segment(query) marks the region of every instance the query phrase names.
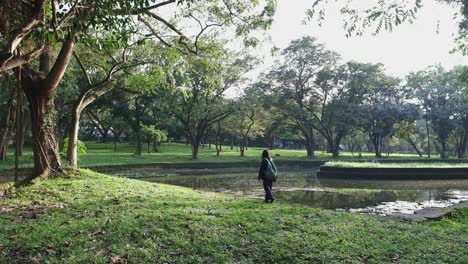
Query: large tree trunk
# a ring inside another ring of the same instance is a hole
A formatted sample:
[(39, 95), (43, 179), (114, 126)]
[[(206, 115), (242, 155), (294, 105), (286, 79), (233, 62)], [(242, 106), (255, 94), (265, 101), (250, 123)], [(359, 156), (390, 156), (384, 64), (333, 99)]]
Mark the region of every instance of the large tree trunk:
[(313, 132), (310, 128), (310, 130), (306, 132), (308, 133), (304, 133), (306, 149), (307, 153), (307, 157), (311, 158), (315, 158), (315, 152), (314, 154), (315, 145), (314, 147), (315, 143)]
[(444, 140), (439, 143), (441, 143), (440, 158), (443, 159), (444, 159), (448, 158), (447, 151), (447, 142)]
[(27, 87), (23, 86), (29, 102), (29, 106), (31, 114), (31, 128), (34, 141), (33, 146), (34, 167), (33, 172), (34, 176), (44, 175), (44, 173), (60, 171), (61, 162), (57, 146), (55, 130), (55, 117), (54, 106), (52, 102), (52, 95), (42, 94), (37, 94), (37, 87)]
[(460, 141), (458, 145), (457, 146), (457, 157), (460, 158), (464, 158), (467, 144), (468, 136), (468, 131), (465, 130), (460, 138)]
[(39, 176), (47, 177), (49, 173), (53, 173), (61, 171), (61, 164), (56, 137), (56, 114), (53, 102), (53, 96), (55, 91), (64, 75), (71, 58), (75, 43), (76, 34), (70, 34), (67, 38), (62, 47), (52, 68), (50, 70), (50, 57), (48, 51), (41, 56), (39, 71), (35, 71), (28, 63), (21, 67), (21, 85), (26, 95), (29, 105), (31, 120), (31, 127), (33, 138), (33, 153), (34, 165), (32, 178)]
[(81, 113), (78, 106), (76, 104), (73, 108), (72, 118), (69, 131), (68, 140), (68, 144), (67, 155), (68, 165), (72, 167), (77, 167), (77, 145), (78, 139), (79, 125)]
[(199, 152), (200, 142), (197, 140), (193, 140), (195, 141), (191, 143), (192, 149), (192, 159), (197, 160), (198, 160), (199, 156)]
[(220, 148), (222, 143), (220, 141), (220, 136), (219, 138), (220, 130), (220, 125), (218, 121), (217, 125), (217, 129), (215, 135), (215, 142), (216, 156), (220, 156), (220, 154), (221, 148)]
[(380, 137), (381, 136), (377, 136), (372, 139), (372, 140), (374, 147), (375, 156), (376, 158), (380, 158), (382, 157), (381, 153), (382, 149), (382, 141)]
[(1, 136), (0, 141), (0, 161), (4, 161), (6, 158), (10, 140), (11, 140), (14, 127), (15, 113), (15, 104), (13, 103), (13, 99), (11, 99), (10, 102), (10, 106), (8, 110), (7, 115), (5, 119), (4, 130)]
[(339, 156), (339, 150), (341, 141), (341, 137), (337, 136), (336, 136), (335, 140), (333, 142), (332, 150), (332, 154), (333, 158), (338, 158)]
[(240, 156), (243, 157), (245, 156), (245, 148), (243, 144), (241, 144), (240, 149)]

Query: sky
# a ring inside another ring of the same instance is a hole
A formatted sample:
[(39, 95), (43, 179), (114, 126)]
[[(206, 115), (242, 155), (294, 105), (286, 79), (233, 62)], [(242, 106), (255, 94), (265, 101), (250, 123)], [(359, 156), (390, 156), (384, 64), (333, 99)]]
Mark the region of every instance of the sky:
[(383, 63), (387, 73), (394, 76), (403, 77), (410, 72), (421, 70), (430, 65), (440, 64), (448, 69), (456, 65), (468, 65), (468, 56), (463, 56), (459, 53), (449, 54), (455, 45), (454, 40), (457, 30), (457, 23), (452, 19), (458, 9), (430, 0), (425, 0), (413, 24), (406, 23), (394, 28), (392, 32), (383, 31), (374, 37), (370, 32), (362, 37), (356, 37), (346, 38), (342, 23), (343, 18), (336, 9), (336, 3), (330, 3), (327, 9), (326, 18), (321, 28), (312, 21), (305, 25), (303, 22), (306, 17), (305, 11), (312, 5), (313, 0), (278, 0), (277, 12), (272, 26), (268, 33), (271, 39), (254, 53), (262, 59), (263, 63), (247, 76), (254, 82), (274, 61), (270, 51), (273, 46), (283, 49), (293, 40), (307, 35), (315, 37), (329, 49), (338, 52), (342, 57), (344, 62), (351, 60), (360, 62)]

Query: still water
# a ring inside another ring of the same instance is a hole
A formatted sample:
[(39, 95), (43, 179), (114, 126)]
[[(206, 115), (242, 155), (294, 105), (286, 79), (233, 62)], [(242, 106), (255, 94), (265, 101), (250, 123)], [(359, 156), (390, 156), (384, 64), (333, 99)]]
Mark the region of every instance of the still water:
[[(384, 215), (395, 213), (406, 213), (411, 214), (416, 210), (428, 207), (446, 207), (468, 200), (468, 180), (445, 180), (411, 181), (349, 180), (317, 179), (316, 174), (317, 168), (282, 168), (282, 172), (274, 185), (274, 194), (277, 201), (303, 204), (314, 207)], [(262, 198), (264, 194), (261, 183), (257, 179), (256, 170), (252, 168), (238, 169), (231, 168), (221, 169), (198, 169), (166, 170), (150, 168), (142, 168), (136, 170), (122, 171), (113, 174), (135, 178), (146, 181), (177, 185), (199, 189), (240, 195), (249, 197)]]

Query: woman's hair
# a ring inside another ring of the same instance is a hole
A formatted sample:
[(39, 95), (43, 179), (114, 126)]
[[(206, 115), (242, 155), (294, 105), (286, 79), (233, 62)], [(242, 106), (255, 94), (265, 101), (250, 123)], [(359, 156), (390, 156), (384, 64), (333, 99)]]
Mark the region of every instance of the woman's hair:
[(271, 157), (268, 150), (263, 150), (262, 155), (262, 160), (266, 158), (269, 158), (267, 159), (271, 158)]

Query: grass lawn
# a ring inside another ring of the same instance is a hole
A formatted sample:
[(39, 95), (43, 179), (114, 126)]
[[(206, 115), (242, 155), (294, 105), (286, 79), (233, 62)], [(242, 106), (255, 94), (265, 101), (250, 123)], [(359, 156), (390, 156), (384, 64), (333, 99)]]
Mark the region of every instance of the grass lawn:
[(468, 168), (468, 163), (445, 163), (441, 162), (429, 163), (420, 163), (416, 162), (402, 163), (384, 163), (362, 162), (355, 162), (333, 161), (325, 162), (325, 166), (343, 168)]
[[(175, 143), (164, 143), (162, 144), (160, 153), (143, 153), (143, 157), (137, 157), (132, 154), (135, 152), (135, 146), (127, 143), (120, 143), (115, 151), (112, 143), (105, 143), (85, 142), (89, 153), (79, 156), (79, 166), (83, 166), (135, 164), (162, 163), (186, 163), (209, 162), (259, 162), (263, 148), (248, 148), (245, 157), (240, 157), (239, 151), (235, 148), (232, 151), (229, 146), (224, 146), (221, 155), (217, 158), (214, 146), (211, 150), (207, 147), (200, 147), (200, 156), (198, 160), (193, 160), (191, 154), (191, 149), (190, 145)], [(305, 150), (298, 150), (276, 149), (271, 151), (275, 160), (291, 160), (308, 161)], [(30, 149), (26, 149), (24, 155), (21, 159), (20, 167), (24, 168), (28, 168), (32, 167), (32, 154)], [(10, 169), (14, 168), (14, 149), (11, 148), (7, 160), (0, 163), (0, 169)], [(391, 154), (389, 158), (402, 159), (418, 159), (418, 155), (408, 154)], [(316, 160), (332, 159), (331, 154), (318, 151), (316, 151)], [(342, 159), (352, 159), (357, 158), (357, 154), (346, 152), (340, 153)], [(362, 153), (364, 159), (372, 159), (375, 155), (371, 153)], [(277, 154), (281, 156), (274, 156)]]
[(468, 209), (462, 209), (439, 221), (413, 223), (373, 216), (367, 216), (278, 203), (265, 204), (260, 201), (225, 194), (197, 191), (191, 189), (107, 176), (82, 170), (74, 173), (68, 173), (67, 178), (58, 178), (40, 182), (19, 189), (8, 197), (0, 200), (0, 263), (126, 263), (220, 263), (450, 263), (468, 263)]

